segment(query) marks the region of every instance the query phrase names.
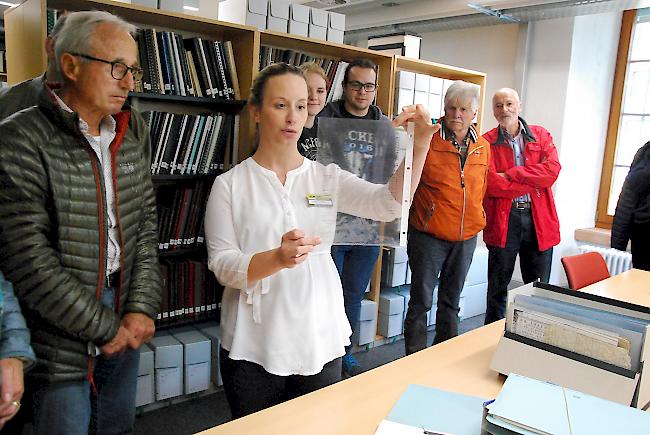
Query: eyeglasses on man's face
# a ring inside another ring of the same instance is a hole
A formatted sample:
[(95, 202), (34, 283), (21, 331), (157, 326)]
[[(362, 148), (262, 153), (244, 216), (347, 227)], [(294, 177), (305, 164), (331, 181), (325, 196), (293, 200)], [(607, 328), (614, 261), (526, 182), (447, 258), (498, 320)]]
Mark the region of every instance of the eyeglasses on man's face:
[(99, 62), (111, 65), (111, 75), (114, 79), (118, 80), (122, 80), (130, 70), (134, 80), (141, 80), (143, 76), (143, 72), (142, 68), (134, 67), (130, 67), (123, 63), (118, 61), (110, 61), (98, 58), (88, 55), (80, 53), (69, 53), (74, 56), (81, 57), (88, 60)]
[(376, 83), (368, 82), (367, 83), (363, 83), (359, 81), (349, 81), (347, 84), (350, 88), (356, 91), (360, 91), (362, 88), (367, 92), (371, 92), (375, 91), (377, 87)]

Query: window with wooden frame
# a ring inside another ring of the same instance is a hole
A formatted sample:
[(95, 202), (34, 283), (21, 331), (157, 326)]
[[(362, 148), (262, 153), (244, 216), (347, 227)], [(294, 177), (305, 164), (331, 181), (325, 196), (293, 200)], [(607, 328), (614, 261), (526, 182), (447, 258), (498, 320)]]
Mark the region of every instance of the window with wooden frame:
[(645, 143), (650, 140), (650, 9), (626, 10), (623, 15), (610, 109), (609, 121), (597, 209), (596, 226), (602, 228), (611, 228), (613, 217), (622, 186), (636, 151)]

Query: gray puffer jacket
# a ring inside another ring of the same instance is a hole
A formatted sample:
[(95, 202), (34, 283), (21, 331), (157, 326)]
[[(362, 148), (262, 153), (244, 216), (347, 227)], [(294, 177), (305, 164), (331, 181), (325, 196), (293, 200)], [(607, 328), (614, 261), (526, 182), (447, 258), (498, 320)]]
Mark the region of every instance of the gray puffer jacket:
[(161, 279), (157, 256), (157, 222), (154, 193), (150, 173), (150, 145), (145, 123), (137, 113), (126, 110), (116, 114), (116, 137), (110, 148), (113, 156), (113, 178), (121, 251), (121, 280), (115, 311), (106, 307), (98, 301), (105, 277), (108, 234), (106, 204), (101, 167), (96, 155), (78, 128), (78, 114), (64, 112), (56, 105), (49, 90), (43, 86), (39, 99), (39, 105), (17, 112), (0, 123), (0, 255), (0, 269), (13, 284), (32, 335), (32, 345), (37, 357), (37, 365), (30, 375), (52, 382), (84, 379), (88, 374), (88, 342), (101, 347), (116, 336), (123, 313), (143, 313), (154, 319), (160, 307)]

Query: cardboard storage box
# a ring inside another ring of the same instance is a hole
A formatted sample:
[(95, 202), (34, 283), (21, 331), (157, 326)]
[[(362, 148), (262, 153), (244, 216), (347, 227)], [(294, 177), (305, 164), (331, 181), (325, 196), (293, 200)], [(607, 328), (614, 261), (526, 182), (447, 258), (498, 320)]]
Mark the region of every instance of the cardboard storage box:
[(246, 13), (245, 24), (251, 26), (256, 27), (261, 30), (266, 30), (268, 5), (268, 0), (248, 0)]
[(197, 326), (200, 332), (210, 339), (211, 343), (211, 381), (217, 386), (223, 385), (223, 383), (220, 372), (219, 358), (220, 346), (220, 325), (215, 323), (216, 324), (202, 324)]
[(178, 396), (182, 394), (182, 390), (183, 380), (182, 376), (183, 356), (183, 347), (181, 343), (172, 336), (168, 334), (154, 336), (149, 343), (154, 352), (155, 383), (156, 389), (156, 400), (158, 401)]
[(478, 246), (475, 250), (473, 256), (471, 265), (465, 280), (465, 285), (474, 285), (488, 282), (487, 274), (488, 262), (488, 249), (484, 246)]
[(311, 38), (326, 40), (327, 38), (328, 16), (328, 12), (320, 9), (310, 8), (309, 36)]
[(351, 340), (353, 344), (359, 345), (363, 345), (371, 343), (374, 341), (375, 337), (377, 321), (377, 306), (374, 301), (363, 299), (361, 303), (360, 319)]
[(290, 2), (289, 0), (268, 0), (268, 2), (267, 30), (283, 32), (287, 33), (288, 29)]
[(406, 247), (384, 247), (382, 255), (382, 284), (386, 287), (394, 287), (404, 285), (406, 280), (408, 255), (407, 254)]
[(154, 351), (145, 343), (139, 348), (140, 355), (136, 395), (136, 407), (145, 405), (155, 402), (155, 396), (154, 365)]
[(333, 12), (329, 12), (328, 15), (329, 18), (327, 30), (327, 40), (331, 42), (343, 43), (344, 39), (345, 23), (345, 15)]
[(404, 298), (396, 293), (388, 290), (381, 290), (379, 300), (378, 333), (386, 337), (392, 337), (401, 334), (403, 329)]
[(175, 338), (183, 345), (184, 391), (185, 395), (209, 389), (210, 380), (211, 346), (211, 340), (197, 330), (191, 330), (177, 333), (173, 333)]
[(158, 0), (131, 0), (131, 3), (135, 5), (139, 5), (155, 9), (158, 8)]
[(465, 302), (465, 316), (469, 318), (486, 313), (487, 303), (486, 299), (487, 297), (487, 283), (481, 283), (473, 285), (468, 285), (466, 282), (462, 292)]
[[(183, 0), (159, 0), (158, 5), (159, 9), (164, 10), (183, 13), (184, 9), (183, 8), (184, 4)], [(149, 3), (151, 2), (146, 2)]]
[(309, 7), (298, 4), (292, 3), (290, 7), (290, 15), (288, 29), (289, 33), (294, 35), (308, 37), (309, 35), (310, 9)]

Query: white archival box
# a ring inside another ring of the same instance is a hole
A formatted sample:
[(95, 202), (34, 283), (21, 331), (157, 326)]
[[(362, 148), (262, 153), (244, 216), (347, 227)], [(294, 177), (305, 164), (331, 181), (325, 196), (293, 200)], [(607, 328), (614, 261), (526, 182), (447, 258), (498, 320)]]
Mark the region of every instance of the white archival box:
[(650, 308), (599, 296), (540, 283), (531, 283), (509, 291), (506, 314), (506, 328), (491, 362), (491, 369), (506, 375), (513, 373), (552, 383), (629, 406), (645, 409), (650, 405), (650, 372), (644, 374), (643, 363), (650, 360), (650, 323), (646, 326), (643, 334), (639, 368), (637, 371), (621, 368), (559, 348), (530, 340), (508, 331), (514, 319), (514, 300), (517, 295), (539, 296), (619, 315), (629, 316), (650, 321)]
[[(316, 160), (326, 166), (333, 164), (367, 181), (377, 184), (386, 184), (404, 160), (405, 169), (402, 184), (402, 199), (399, 217), (391, 222), (380, 222), (340, 213), (338, 215), (333, 243), (349, 245), (380, 245), (405, 246), (408, 226), (408, 214), (410, 206), (410, 190), (412, 167), (414, 125), (410, 123), (404, 128), (394, 128), (388, 119), (374, 120), (358, 120), (346, 118), (330, 118), (320, 117), (318, 121), (318, 132), (319, 146)], [(334, 188), (328, 189), (337, 204), (336, 192)]]

